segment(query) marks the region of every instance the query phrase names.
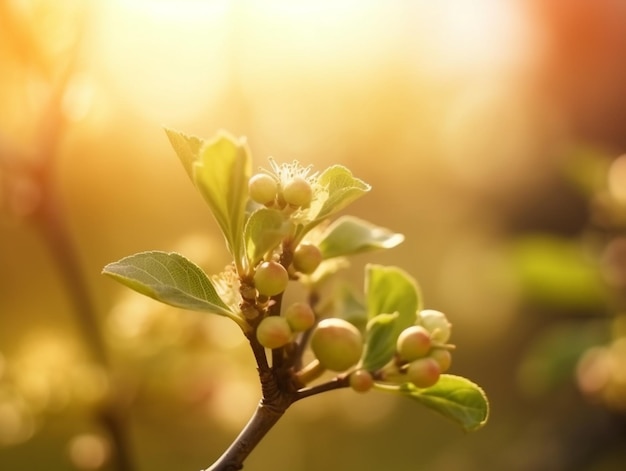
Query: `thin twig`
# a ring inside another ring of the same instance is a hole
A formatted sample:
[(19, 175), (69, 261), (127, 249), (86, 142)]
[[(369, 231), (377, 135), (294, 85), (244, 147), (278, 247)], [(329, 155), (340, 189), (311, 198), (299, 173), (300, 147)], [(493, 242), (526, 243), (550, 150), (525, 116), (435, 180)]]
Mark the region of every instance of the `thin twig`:
[(311, 387), (302, 389), (297, 392), (293, 400), (294, 403), (302, 399), (333, 390), (344, 388), (349, 386), (349, 375), (344, 375), (342, 376), (338, 376), (327, 382)]

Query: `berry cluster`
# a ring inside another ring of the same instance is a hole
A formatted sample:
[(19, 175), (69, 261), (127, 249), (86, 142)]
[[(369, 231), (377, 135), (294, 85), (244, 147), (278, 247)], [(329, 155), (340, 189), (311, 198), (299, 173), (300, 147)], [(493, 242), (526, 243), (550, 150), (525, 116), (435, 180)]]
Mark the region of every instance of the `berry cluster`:
[(404, 378), (418, 387), (425, 388), (436, 384), (441, 374), (447, 371), (451, 364), (451, 350), (455, 347), (447, 343), (451, 333), (451, 326), (443, 312), (428, 309), (420, 311), (417, 315), (416, 324), (403, 330), (398, 337), (396, 345), (396, 358), (394, 364), (384, 372), (386, 377), (396, 379)]
[(302, 208), (306, 208), (311, 204), (314, 194), (312, 186), (304, 174), (298, 174), (282, 172), (284, 175), (277, 176), (266, 173), (260, 173), (256, 174), (250, 178), (248, 186), (249, 195), (252, 200), (267, 207), (274, 207), (281, 209), (288, 207), (292, 209)]
[(258, 342), (266, 348), (273, 349), (283, 347), (292, 341), (294, 334), (306, 331), (315, 325), (315, 315), (312, 309), (308, 304), (301, 302), (295, 302), (286, 308), (282, 316), (270, 316), (263, 318), (257, 327), (256, 334)]
[[(256, 338), (263, 347), (270, 349), (282, 348), (296, 339), (296, 334), (308, 331), (308, 342), (315, 359), (315, 375), (309, 376), (309, 380), (326, 370), (344, 374), (354, 391), (365, 392), (372, 388), (377, 381), (385, 383), (411, 383), (420, 388), (427, 388), (437, 383), (441, 374), (450, 369), (452, 345), (448, 344), (451, 326), (443, 313), (433, 310), (423, 310), (417, 313), (415, 324), (403, 330), (397, 338), (394, 360), (381, 369), (371, 372), (361, 366), (366, 341), (361, 331), (348, 321), (333, 317), (318, 321), (309, 303), (296, 302), (284, 309), (281, 315), (265, 315), (256, 326)], [(296, 170), (290, 166), (278, 167), (274, 165), (275, 173), (257, 173), (250, 178), (248, 188), (250, 198), (255, 202), (268, 208), (280, 210), (287, 218), (296, 210), (309, 208), (314, 197), (315, 176), (307, 177), (308, 169)], [(295, 274), (311, 274), (318, 268), (323, 258), (320, 249), (312, 243), (300, 242), (291, 252), (288, 263), (276, 253), (260, 263), (254, 270), (253, 283), (258, 295), (269, 298), (279, 295), (286, 289), (289, 279)]]

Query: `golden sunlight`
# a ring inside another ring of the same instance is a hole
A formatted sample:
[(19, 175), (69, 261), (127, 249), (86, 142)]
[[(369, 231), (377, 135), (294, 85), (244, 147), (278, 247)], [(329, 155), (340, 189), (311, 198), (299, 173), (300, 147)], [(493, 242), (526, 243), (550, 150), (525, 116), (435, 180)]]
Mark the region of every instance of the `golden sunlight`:
[(418, 7), (424, 10), (424, 25), (427, 29), (428, 42), (431, 47), (428, 61), (433, 60), (432, 65), (449, 72), (474, 70), (488, 68), (514, 66), (527, 58), (530, 51), (530, 41), (529, 18), (525, 15), (520, 2), (505, 2), (498, 0), (476, 0), (469, 3), (455, 0), (445, 0)]

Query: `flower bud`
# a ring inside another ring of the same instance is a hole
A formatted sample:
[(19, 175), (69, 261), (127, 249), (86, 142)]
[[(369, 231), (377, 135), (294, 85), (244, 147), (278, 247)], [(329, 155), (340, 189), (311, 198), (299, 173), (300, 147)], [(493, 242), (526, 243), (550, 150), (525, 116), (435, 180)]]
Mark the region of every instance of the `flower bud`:
[(419, 358), (426, 357), (430, 351), (432, 346), (430, 332), (423, 327), (418, 325), (414, 325), (407, 328), (401, 332), (397, 340), (396, 349), (399, 356), (402, 360), (410, 362)]
[(287, 322), (284, 318), (277, 316), (270, 316), (261, 320), (257, 328), (256, 335), (259, 342), (263, 347), (271, 349), (279, 348), (289, 343), (292, 336), (292, 332)]
[(359, 369), (351, 373), (349, 378), (350, 386), (354, 391), (362, 393), (368, 391), (372, 388), (374, 384), (374, 380), (372, 376), (368, 371), (363, 369)]
[(435, 348), (430, 351), (429, 357), (434, 359), (439, 365), (441, 373), (444, 373), (449, 370), (452, 362), (452, 357), (451, 353), (448, 349), (444, 348)]
[(426, 357), (428, 358), (422, 358), (415, 360), (409, 364), (407, 371), (407, 376), (410, 382), (419, 388), (426, 388), (435, 385), (439, 379), (441, 372), (439, 365), (433, 358)]
[(363, 340), (360, 332), (355, 326), (344, 320), (336, 318), (329, 318), (321, 321), (312, 333), (310, 343), (311, 348), (316, 357), (324, 368), (334, 371), (344, 371), (357, 364), (361, 356), (363, 348)]
[(267, 261), (260, 264), (257, 268), (253, 277), (255, 286), (260, 295), (273, 296), (283, 292), (287, 286), (289, 277), (287, 271), (280, 263), (273, 261)]
[(301, 243), (294, 252), (293, 263), (295, 270), (304, 274), (310, 274), (314, 272), (320, 264), (322, 260), (322, 254), (318, 247), (309, 243)]
[(451, 332), (451, 325), (444, 314), (442, 312), (434, 310), (422, 310), (418, 315), (418, 322), (430, 332), (433, 343), (445, 344), (449, 340)]
[(248, 184), (249, 197), (254, 201), (261, 204), (267, 205), (273, 202), (277, 194), (278, 184), (275, 178), (265, 173), (259, 173), (251, 177)]
[(298, 207), (308, 207), (312, 201), (313, 193), (311, 186), (307, 180), (300, 176), (296, 176), (284, 184), (283, 189), (283, 198), (287, 204)]
[(284, 315), (289, 325), (294, 332), (300, 332), (305, 331), (314, 326), (315, 320), (315, 315), (310, 305), (302, 302), (295, 302), (286, 309)]

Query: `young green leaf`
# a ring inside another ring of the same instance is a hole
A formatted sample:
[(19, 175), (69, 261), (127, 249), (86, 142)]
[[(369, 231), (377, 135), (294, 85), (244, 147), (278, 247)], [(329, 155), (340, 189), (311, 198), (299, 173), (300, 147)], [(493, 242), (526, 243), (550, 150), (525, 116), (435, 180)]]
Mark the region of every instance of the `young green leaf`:
[(182, 163), (190, 179), (193, 181), (193, 163), (197, 160), (200, 150), (204, 144), (205, 140), (195, 136), (190, 136), (180, 132), (169, 129), (164, 129), (171, 144)]
[(251, 267), (256, 266), (266, 253), (276, 247), (286, 237), (289, 232), (290, 226), (281, 212), (273, 209), (261, 208), (251, 214), (246, 223), (244, 230), (244, 241), (246, 248), (246, 253)]
[(230, 317), (241, 325), (242, 319), (228, 308), (203, 270), (180, 254), (155, 251), (148, 251), (129, 256), (105, 266), (102, 273), (109, 276), (128, 287), (140, 293), (159, 301), (173, 306), (191, 310), (209, 312)]
[[(434, 386), (424, 389), (420, 389), (409, 383), (402, 384), (397, 390), (401, 394), (409, 397), (457, 423), (466, 431), (474, 431), (480, 429), (487, 421), (489, 413), (489, 404), (485, 392), (476, 384), (463, 377), (445, 374), (441, 376), (439, 380)], [(382, 390), (393, 391), (392, 388), (383, 387)]]
[(248, 183), (251, 172), (251, 158), (248, 148), (243, 139), (237, 140), (224, 132), (220, 132), (212, 140), (206, 141), (169, 130), (167, 130), (168, 137), (190, 177), (209, 205), (223, 233), (230, 251), (234, 258), (239, 272), (243, 271), (242, 263), (244, 254), (242, 237), (246, 204), (248, 199)]
[(328, 168), (318, 176), (318, 184), (327, 189), (328, 195), (316, 216), (315, 219), (309, 226), (314, 226), (320, 221), (341, 210), (357, 199), (362, 196), (371, 189), (370, 185), (353, 176), (350, 170), (340, 165), (335, 165)]
[(391, 314), (380, 314), (371, 319), (367, 325), (364, 352), (362, 362), (362, 368), (368, 371), (375, 371), (381, 368), (389, 362), (393, 357), (397, 338), (395, 324), (398, 318), (398, 312)]
[(366, 268), (365, 288), (368, 313), (370, 319), (382, 313), (398, 312), (397, 328), (399, 332), (408, 326), (413, 325), (416, 319), (416, 312), (421, 309), (421, 297), (417, 283), (414, 278), (398, 267), (388, 267), (372, 264), (368, 264)]
[(381, 249), (387, 249), (392, 248), (401, 243), (404, 239), (403, 235), (375, 225), (369, 222), (353, 216), (343, 216), (339, 218), (324, 231), (319, 247), (325, 259), (341, 256), (346, 256)]
[(378, 265), (370, 264), (366, 268), (365, 288), (368, 317), (370, 322), (381, 314), (390, 313), (397, 313), (396, 317), (385, 326), (385, 340), (377, 349), (377, 363), (390, 361), (393, 356), (397, 339), (401, 332), (406, 328), (414, 324), (416, 317), (416, 312), (420, 309), (421, 298), (416, 281), (404, 271), (396, 267), (386, 267)]
[(332, 297), (332, 305), (333, 316), (341, 318), (349, 322), (362, 331), (365, 331), (367, 322), (367, 312), (362, 300), (356, 294), (352, 286), (346, 283), (343, 283), (335, 285)]

